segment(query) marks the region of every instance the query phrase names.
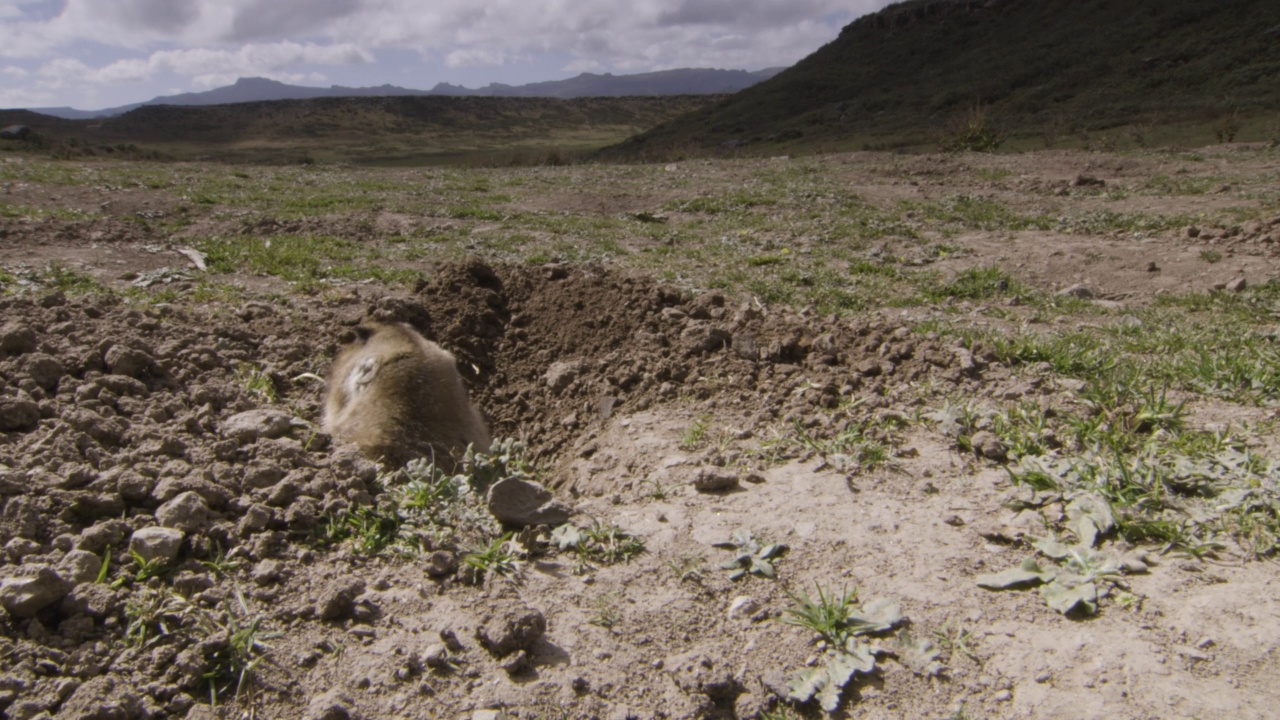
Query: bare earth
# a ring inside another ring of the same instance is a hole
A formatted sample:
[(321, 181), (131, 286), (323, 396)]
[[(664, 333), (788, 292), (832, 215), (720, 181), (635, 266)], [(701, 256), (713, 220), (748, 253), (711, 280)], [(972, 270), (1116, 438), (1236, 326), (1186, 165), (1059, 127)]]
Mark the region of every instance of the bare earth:
[[(1006, 366), (989, 350), (928, 329), (939, 318), (974, 329), (1036, 326), (1036, 310), (1011, 303), (990, 314), (981, 302), (882, 308), (830, 317), (617, 262), (513, 263), (485, 245), (505, 230), (468, 219), (472, 256), (405, 260), (427, 274), (417, 288), (344, 282), (309, 297), (273, 277), (240, 272), (215, 277), (242, 290), (236, 298), (191, 298), (200, 273), (178, 250), (197, 238), (234, 232), (327, 234), (395, 247), (391, 235), (444, 221), (389, 209), (282, 219), (198, 210), (185, 226), (158, 229), (136, 219), (186, 203), (175, 190), (8, 180), (2, 199), (27, 211), (0, 219), (0, 268), (16, 277), (54, 261), (99, 283), (84, 294), (36, 280), (8, 285), (0, 304), (0, 578), (17, 604), (21, 582), (45, 573), (38, 600), (0, 610), (0, 713), (9, 718), (500, 718), (738, 718), (823, 716), (814, 705), (781, 713), (788, 679), (822, 656), (814, 632), (780, 622), (794, 594), (820, 587), (898, 601), (911, 636), (936, 640), (942, 668), (920, 672), (886, 644), (874, 671), (849, 683), (840, 713), (859, 718), (1271, 718), (1280, 706), (1280, 569), (1231, 542), (1207, 558), (1137, 546), (1150, 572), (1124, 576), (1131, 603), (1103, 599), (1095, 616), (1059, 615), (1033, 591), (990, 592), (974, 583), (1033, 554), (1019, 538), (1055, 522), (1062, 505), (1019, 514), (1003, 505), (1016, 491), (1002, 462), (975, 456), (928, 418), (946, 399), (1078, 409), (1077, 385), (1038, 365)], [(646, 551), (627, 562), (583, 564), (545, 545), (524, 560), (517, 580), (490, 573), (477, 585), (420, 557), (360, 553), (348, 542), (325, 546), (310, 540), (328, 517), (376, 501), (375, 467), (316, 433), (323, 375), (344, 331), (366, 317), (410, 321), (454, 353), (495, 436), (523, 439), (544, 483), (575, 510), (576, 524), (612, 523), (644, 541)], [(1053, 207), (1208, 219), (1196, 238), (1182, 225), (1141, 233), (971, 229), (942, 238), (951, 250), (928, 261), (941, 278), (990, 265), (1041, 291), (1086, 284), (1094, 311), (1053, 319), (1054, 328), (1109, 326), (1167, 293), (1206, 292), (1243, 276), (1252, 287), (1280, 277), (1279, 159), (1272, 153), (1210, 148), (1189, 173), (1209, 186), (1203, 193), (1103, 196), (1189, 164), (1174, 157), (1061, 152), (985, 157), (838, 155), (804, 161), (872, 204), (977, 195), (1032, 213)], [(505, 207), (603, 218), (650, 211), (711, 187), (730, 190), (780, 160), (678, 163), (649, 173), (663, 179), (647, 189), (592, 181), (592, 167), (493, 171), (526, 182)], [(268, 649), (244, 686), (210, 706), (205, 670), (225, 639), (154, 629), (144, 642), (129, 642), (130, 608), (147, 588), (176, 594), (222, 620), (259, 618)], [(140, 580), (128, 550), (134, 532), (163, 523), (172, 500), (190, 491), (202, 506), (175, 521), (185, 533), (174, 572)], [(789, 548), (776, 562), (777, 578), (729, 579), (719, 544), (741, 529)], [(1273, 407), (1188, 395), (1189, 426), (1272, 425)], [(855, 425), (888, 450), (884, 462), (864, 463), (826, 453), (820, 443)], [(280, 411), (294, 425), (237, 434), (230, 419), (253, 408)], [(174, 292), (154, 302), (123, 290), (168, 270)], [(909, 257), (921, 243), (888, 235), (866, 252)], [(272, 402), (244, 379), (246, 366), (260, 366), (276, 392)], [(460, 643), (445, 667), (431, 661), (444, 633)], [(1233, 230), (1222, 213), (1241, 206), (1262, 212)], [(1275, 458), (1275, 438), (1264, 432), (1249, 439), (1256, 453)], [(546, 632), (522, 634), (522, 623), (540, 613)], [(729, 477), (721, 491), (694, 487), (715, 474)], [(774, 443), (795, 428), (815, 443)], [(639, 254), (649, 241), (639, 235), (618, 242)], [(692, 215), (674, 209), (665, 220), (677, 228)], [(791, 238), (793, 252), (822, 237)], [(512, 647), (486, 651), (500, 636)]]

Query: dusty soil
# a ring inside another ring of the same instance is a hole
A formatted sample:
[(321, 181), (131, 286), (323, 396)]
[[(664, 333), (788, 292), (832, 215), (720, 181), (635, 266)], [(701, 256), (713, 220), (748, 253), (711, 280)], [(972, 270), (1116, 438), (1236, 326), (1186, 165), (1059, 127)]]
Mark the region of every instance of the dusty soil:
[[(0, 297), (0, 579), (31, 582), (40, 597), (0, 612), (0, 709), (8, 718), (480, 718), (493, 709), (521, 718), (754, 718), (775, 707), (789, 677), (818, 658), (813, 633), (778, 622), (793, 593), (821, 584), (899, 601), (914, 636), (965, 627), (973, 653), (944, 653), (945, 671), (921, 675), (887, 652), (876, 673), (849, 686), (845, 708), (856, 717), (1267, 718), (1280, 700), (1280, 575), (1275, 564), (1228, 551), (1211, 561), (1148, 552), (1152, 571), (1127, 579), (1141, 603), (1128, 610), (1111, 604), (1094, 618), (1065, 618), (1030, 593), (994, 593), (975, 586), (974, 577), (1015, 565), (1028, 551), (991, 530), (1017, 520), (1002, 504), (1012, 489), (1001, 465), (964, 452), (921, 416), (945, 396), (1072, 407), (1072, 386), (1034, 369), (1004, 367), (985, 351), (912, 329), (936, 308), (889, 309), (841, 319), (678, 287), (623, 269), (590, 265), (511, 265), (477, 259), (433, 266), (430, 280), (412, 291), (362, 283), (317, 298), (288, 295), (270, 278), (242, 277), (246, 301), (136, 303), (116, 294), (72, 295), (35, 286)], [(547, 485), (575, 509), (577, 523), (610, 522), (645, 540), (646, 552), (629, 562), (585, 568), (550, 549), (526, 560), (519, 582), (491, 574), (478, 587), (422, 558), (370, 555), (310, 540), (327, 516), (374, 502), (376, 467), (316, 431), (323, 373), (348, 329), (365, 318), (408, 321), (454, 352), (494, 435), (522, 438)], [(1170, 288), (1204, 289), (1242, 275), (1257, 283), (1276, 276), (1278, 222), (1243, 230), (1114, 237), (973, 233), (948, 240), (967, 252), (938, 264), (946, 272), (993, 263), (1046, 290), (1087, 282), (1104, 302), (1139, 305)], [(6, 218), (0, 238), (0, 266), (30, 265), (56, 258), (115, 287), (183, 262), (130, 218), (143, 211), (168, 212), (175, 199), (139, 190), (102, 207), (93, 190), (28, 184), (16, 189), (23, 205), (108, 212), (95, 220)], [(270, 648), (239, 696), (211, 706), (203, 674), (227, 638), (176, 633), (128, 644), (128, 608), (146, 588), (173, 591), (217, 616), (259, 617)], [(989, 192), (1010, 196), (1069, 186), (1083, 172), (1131, 177), (1151, 171), (1135, 159), (1060, 154), (996, 159), (1035, 180), (996, 183)], [(768, 461), (753, 453), (791, 427), (820, 442), (864, 426), (891, 456), (873, 469), (785, 443)], [(742, 528), (790, 549), (777, 563), (778, 579), (729, 580), (718, 544)], [(892, 173), (880, 166), (860, 174), (858, 189), (872, 196), (979, 189), (928, 169), (941, 157)], [(173, 573), (138, 581), (128, 551), (136, 532), (163, 524), (183, 531)], [(1191, 422), (1267, 418), (1267, 408), (1193, 403)], [(598, 212), (630, 212), (653, 202), (603, 196), (581, 204)], [(273, 401), (245, 379), (248, 366), (261, 367), (275, 392)], [(244, 413), (257, 409), (285, 418), (243, 429)], [(733, 477), (720, 492), (695, 488), (716, 473)], [(1228, 250), (1220, 263), (1197, 259), (1208, 247)], [(449, 666), (431, 662), (456, 637)]]

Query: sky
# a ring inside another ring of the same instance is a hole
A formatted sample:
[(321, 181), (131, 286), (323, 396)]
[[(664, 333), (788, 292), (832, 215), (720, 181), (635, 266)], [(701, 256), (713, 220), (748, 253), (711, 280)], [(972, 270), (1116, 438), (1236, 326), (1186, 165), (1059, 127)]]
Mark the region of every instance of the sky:
[(141, 102), (160, 95), (202, 91), (231, 84), (239, 77), (265, 77), (296, 85), (365, 87), (386, 84), (427, 90), (442, 81), (474, 88), (494, 82), (517, 84), (567, 78), (583, 72), (625, 74), (688, 67), (755, 70), (792, 64), (831, 40), (853, 19), (888, 5), (893, 0), (0, 0), (0, 108), (68, 106), (88, 110)]

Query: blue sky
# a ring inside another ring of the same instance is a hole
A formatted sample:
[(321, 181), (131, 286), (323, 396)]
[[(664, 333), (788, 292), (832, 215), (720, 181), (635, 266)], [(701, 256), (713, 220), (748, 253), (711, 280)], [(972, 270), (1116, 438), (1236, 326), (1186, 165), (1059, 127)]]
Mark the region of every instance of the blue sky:
[(442, 81), (474, 88), (492, 82), (515, 84), (565, 78), (584, 72), (623, 74), (684, 67), (751, 69), (790, 65), (830, 40), (852, 19), (890, 4), (883, 0), (0, 0), (0, 108), (69, 106), (90, 110), (143, 101), (158, 95), (205, 90), (229, 84), (241, 77), (266, 77), (294, 84), (364, 86), (388, 84), (427, 89)]

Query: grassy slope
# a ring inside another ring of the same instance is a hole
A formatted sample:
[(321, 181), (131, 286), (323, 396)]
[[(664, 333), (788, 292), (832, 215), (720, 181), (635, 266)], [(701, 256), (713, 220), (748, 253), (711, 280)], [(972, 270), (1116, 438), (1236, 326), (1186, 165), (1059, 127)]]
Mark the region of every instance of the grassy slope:
[(900, 145), (926, 142), (979, 101), (988, 107), (990, 116), (1013, 136), (1042, 135), (1049, 127), (1061, 132), (1096, 131), (1127, 124), (1210, 123), (1238, 109), (1243, 118), (1276, 117), (1280, 102), (1280, 38), (1266, 31), (1280, 23), (1280, 3), (1270, 0), (962, 0), (901, 3), (847, 25), (839, 38), (775, 77), (723, 101), (653, 129), (615, 149), (630, 155), (692, 145), (711, 147), (732, 139), (760, 144), (772, 151), (780, 145)]

